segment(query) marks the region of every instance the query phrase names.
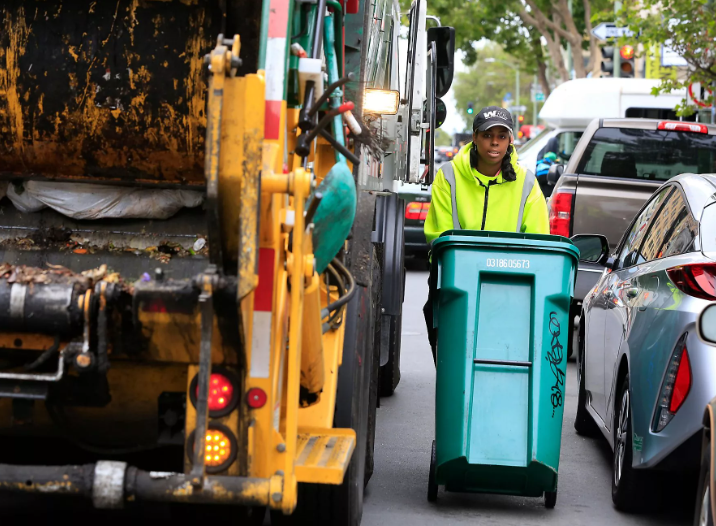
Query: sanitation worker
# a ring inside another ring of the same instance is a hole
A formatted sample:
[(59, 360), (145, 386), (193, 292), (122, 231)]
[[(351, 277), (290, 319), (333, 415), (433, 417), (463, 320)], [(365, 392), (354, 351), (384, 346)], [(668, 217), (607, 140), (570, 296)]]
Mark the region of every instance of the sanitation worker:
[[(510, 112), (494, 105), (480, 109), (473, 122), (473, 141), (464, 146), (449, 163), (443, 164), (435, 177), (432, 187), (431, 205), (424, 226), (425, 235), (429, 245), (446, 230), (479, 230), (549, 234), (549, 220), (545, 199), (533, 172), (527, 170), (518, 164), (514, 146), (513, 123)], [(432, 298), (428, 298), (424, 310), (434, 361), (436, 357), (437, 334), (433, 327)]]

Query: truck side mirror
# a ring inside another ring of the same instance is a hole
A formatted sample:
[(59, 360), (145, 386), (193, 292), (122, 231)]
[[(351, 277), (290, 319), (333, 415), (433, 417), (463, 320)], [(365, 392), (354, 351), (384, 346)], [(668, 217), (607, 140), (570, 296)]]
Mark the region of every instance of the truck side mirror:
[(609, 244), (606, 236), (595, 234), (578, 234), (569, 239), (580, 251), (579, 260), (583, 262), (598, 264), (604, 266), (609, 255)]
[(716, 344), (716, 303), (712, 303), (704, 308), (698, 318), (697, 325), (697, 331), (700, 338), (704, 341), (711, 344)]
[(427, 32), (428, 42), (428, 47), (433, 40), (436, 44), (436, 88), (435, 97), (442, 97), (446, 95), (450, 88), (453, 80), (454, 73), (455, 29), (452, 27), (442, 26), (429, 28)]
[(560, 164), (554, 164), (549, 167), (547, 178), (547, 184), (551, 186), (555, 186), (564, 171), (564, 165)]

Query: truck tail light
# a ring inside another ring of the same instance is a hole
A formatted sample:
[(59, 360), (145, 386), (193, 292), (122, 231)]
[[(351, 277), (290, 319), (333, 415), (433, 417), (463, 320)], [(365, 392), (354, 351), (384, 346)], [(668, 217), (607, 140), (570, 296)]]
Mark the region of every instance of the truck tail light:
[(654, 424), (654, 432), (660, 432), (665, 428), (683, 404), (689, 393), (692, 383), (692, 377), (688, 352), (685, 344), (687, 335), (683, 335), (677, 344), (670, 360), (660, 393)]
[(710, 263), (698, 263), (694, 264), (683, 265), (667, 269), (667, 273), (670, 279), (679, 290), (691, 296), (712, 301), (716, 299), (716, 264)]
[(570, 237), (574, 198), (574, 190), (567, 190), (559, 189), (551, 196), (550, 203), (550, 212), (549, 216), (550, 234), (557, 235), (565, 237)]
[[(207, 474), (219, 473), (229, 468), (236, 458), (237, 454), (237, 442), (235, 437), (231, 431), (225, 426), (221, 424), (210, 422), (207, 429), (205, 439), (205, 467)], [(187, 451), (188, 456), (192, 461), (195, 457), (195, 433), (193, 433), (188, 442), (189, 451)]]
[(658, 123), (657, 130), (677, 131), (697, 133), (708, 134), (708, 128), (706, 125), (700, 124), (680, 122), (664, 121)]
[[(221, 417), (227, 415), (236, 407), (239, 398), (238, 385), (234, 374), (224, 368), (214, 367), (209, 382), (208, 402), (209, 416), (213, 418)], [(193, 377), (190, 389), (190, 398), (195, 408), (198, 392), (198, 374)]]
[(427, 216), (429, 210), (430, 204), (429, 202), (410, 202), (406, 208), (405, 217), (406, 219), (417, 220), (425, 220)]

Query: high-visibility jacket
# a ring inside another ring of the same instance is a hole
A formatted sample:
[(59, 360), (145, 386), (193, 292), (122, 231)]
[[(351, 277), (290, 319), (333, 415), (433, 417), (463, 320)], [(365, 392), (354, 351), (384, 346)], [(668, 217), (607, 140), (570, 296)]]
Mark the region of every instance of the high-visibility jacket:
[(548, 214), (545, 199), (533, 173), (526, 170), (517, 163), (517, 157), (514, 152), (511, 159), (516, 175), (516, 181), (504, 180), (501, 172), (495, 177), (487, 177), (471, 167), (470, 160), (471, 142), (461, 149), (452, 161), (443, 165), (437, 173), (432, 186), (431, 205), (424, 226), (426, 239), (429, 244), (443, 232), (454, 229), (500, 231), (546, 234), (550, 233)]

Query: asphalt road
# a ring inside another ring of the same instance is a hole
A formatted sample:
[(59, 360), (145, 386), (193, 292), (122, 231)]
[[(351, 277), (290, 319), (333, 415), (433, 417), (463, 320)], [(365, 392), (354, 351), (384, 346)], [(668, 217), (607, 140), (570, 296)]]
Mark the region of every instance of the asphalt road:
[(362, 526), (405, 525), (415, 526), (439, 524), (454, 525), (569, 525), (691, 525), (694, 498), (680, 490), (683, 484), (669, 484), (662, 495), (663, 509), (647, 515), (627, 515), (614, 510), (611, 499), (611, 450), (605, 440), (582, 438), (575, 434), (572, 425), (576, 409), (577, 390), (575, 363), (569, 362), (563, 429), (557, 504), (554, 510), (545, 509), (542, 499), (489, 495), (447, 493), (441, 488), (436, 503), (429, 503), (426, 498), (431, 443), (434, 435), (434, 391), (435, 373), (421, 310), (427, 296), (427, 272), (413, 271), (407, 275), (403, 320), (401, 367), (402, 377), (396, 393), (391, 398), (383, 398), (379, 409), (375, 451), (375, 471), (369, 485), (364, 507)]

